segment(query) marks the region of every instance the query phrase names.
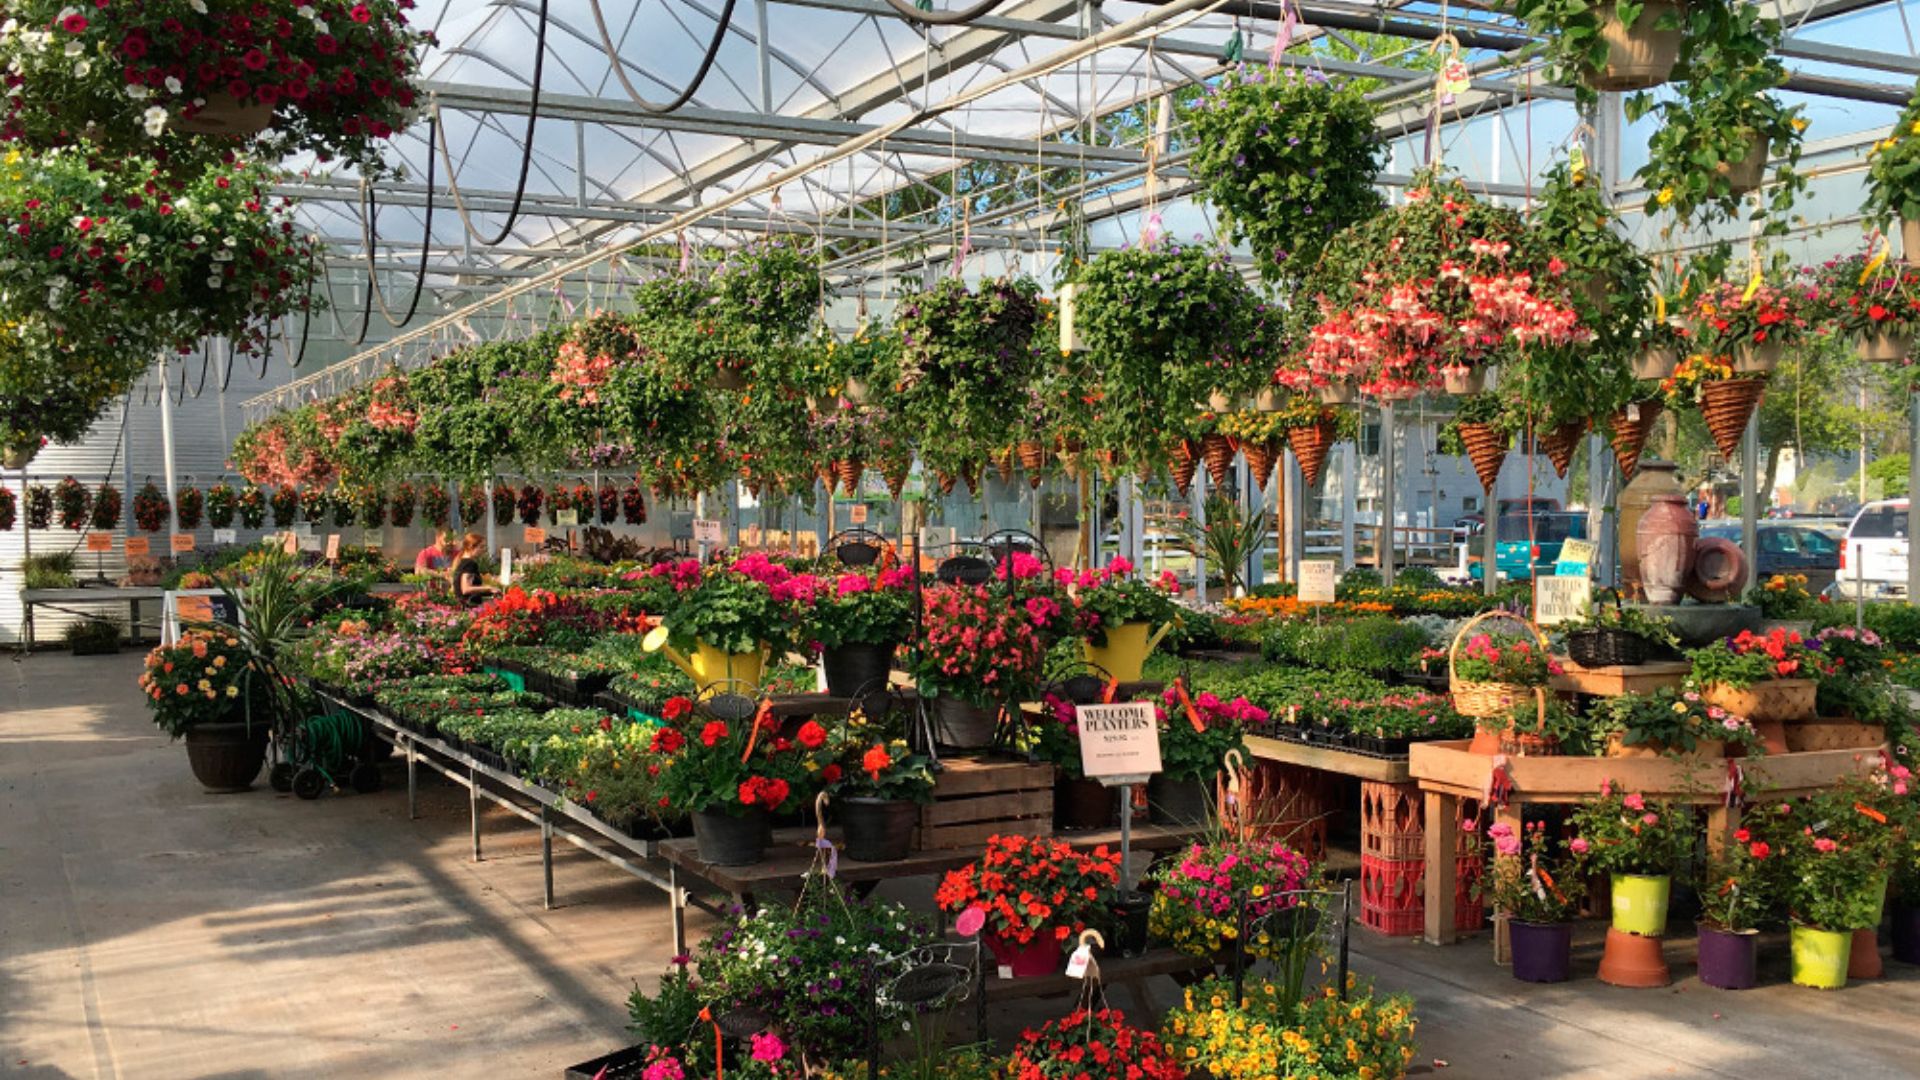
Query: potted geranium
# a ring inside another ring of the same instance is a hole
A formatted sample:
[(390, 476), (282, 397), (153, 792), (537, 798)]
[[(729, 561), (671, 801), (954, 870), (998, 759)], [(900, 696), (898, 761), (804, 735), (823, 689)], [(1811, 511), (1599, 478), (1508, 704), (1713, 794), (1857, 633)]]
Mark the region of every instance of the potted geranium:
[(1695, 337), (1701, 348), (1719, 356), (1731, 356), (1734, 374), (1757, 374), (1771, 371), (1781, 359), (1787, 346), (1796, 343), (1808, 329), (1808, 304), (1804, 287), (1722, 281), (1704, 292), (1693, 305)]
[(935, 781), (927, 756), (912, 751), (904, 739), (879, 737), (863, 725), (845, 728), (833, 744), (835, 760), (821, 772), (844, 836), (846, 857), (862, 862), (888, 862), (905, 858), (911, 847), (914, 829), (919, 823), (919, 806), (931, 801)]
[(697, 713), (668, 701), (668, 709), (684, 713), (688, 718), (659, 761), (658, 789), (665, 805), (690, 813), (700, 858), (717, 866), (746, 865), (761, 861), (769, 834), (769, 816), (786, 804), (800, 775), (801, 763), (790, 742), (778, 736), (777, 724), (756, 718), (731, 722)]
[(1183, 1080), (1187, 1075), (1152, 1030), (1129, 1026), (1120, 1010), (1102, 1007), (1094, 1011), (1083, 1005), (1064, 1016), (1023, 1032), (1008, 1061), (1006, 1075), (1014, 1080), (1043, 1080), (1057, 1076), (1101, 1080)]
[(1584, 881), (1577, 867), (1579, 838), (1564, 845), (1549, 834), (1544, 822), (1529, 822), (1518, 830), (1504, 821), (1488, 826), (1487, 835), (1494, 847), (1493, 866), (1476, 882), (1476, 890), (1491, 899), (1498, 910), (1509, 918), (1513, 975), (1527, 982), (1562, 982), (1570, 979), (1572, 923), (1584, 894)]
[(1920, 272), (1901, 264), (1881, 264), (1860, 253), (1846, 258), (1830, 261), (1813, 273), (1812, 290), (1817, 298), (1815, 313), (1817, 321), (1854, 340), (1859, 358), (1871, 362), (1898, 362), (1906, 360), (1914, 334), (1920, 330)]
[[(1692, 851), (1693, 833), (1690, 813), (1666, 802), (1648, 801), (1641, 793), (1618, 790), (1608, 781), (1597, 795), (1578, 804), (1571, 815), (1585, 865), (1610, 876), (1612, 920), (1599, 978), (1615, 985), (1638, 987), (1664, 985), (1669, 980), (1658, 942), (1665, 934), (1673, 868)], [(1630, 940), (1636, 937), (1654, 940), (1649, 944)]]
[(1179, 608), (1172, 602), (1180, 587), (1170, 570), (1151, 582), (1135, 575), (1131, 561), (1117, 556), (1104, 567), (1086, 570), (1076, 575), (1067, 567), (1055, 571), (1057, 583), (1072, 590), (1074, 601), (1074, 626), (1083, 636), (1086, 659), (1113, 679), (1126, 683), (1140, 680), (1144, 663), (1162, 637), (1177, 624)]
[(1606, 756), (1617, 757), (1672, 755), (1714, 759), (1726, 756), (1727, 744), (1747, 748), (1763, 746), (1770, 752), (1784, 752), (1784, 745), (1776, 751), (1748, 719), (1712, 702), (1711, 698), (1695, 690), (1661, 687), (1649, 693), (1612, 696), (1595, 701), (1592, 710), (1596, 736), (1603, 737)]
[(935, 735), (941, 743), (959, 749), (976, 749), (992, 744), (1000, 711), (1028, 698), (1041, 677), (1048, 637), (1068, 621), (1058, 601), (1043, 593), (1022, 600), (988, 587), (951, 585), (929, 590), (925, 595), (921, 638), (910, 665), (920, 695), (933, 702)]
[(1120, 852), (1102, 845), (1085, 852), (1049, 838), (997, 835), (989, 839), (980, 860), (945, 875), (934, 897), (942, 912), (957, 916), (974, 909), (984, 917), (985, 943), (1001, 965), (1010, 969), (1015, 978), (1053, 973), (1063, 946), (1091, 922), (1100, 920), (1120, 882)]
[(1697, 687), (1706, 701), (1754, 723), (1788, 723), (1813, 718), (1817, 695), (1817, 680), (1828, 665), (1816, 646), (1796, 632), (1777, 628), (1759, 636), (1748, 630), (1687, 653), (1693, 667), (1689, 685)]
[(1150, 820), (1157, 824), (1189, 826), (1204, 825), (1211, 817), (1211, 790), (1228, 753), (1237, 750), (1245, 755), (1244, 734), (1248, 727), (1266, 723), (1269, 713), (1240, 696), (1226, 701), (1207, 690), (1191, 696), (1182, 684), (1164, 691), (1159, 719), (1162, 768), (1148, 780), (1147, 795)]
[(1779, 863), (1771, 844), (1746, 828), (1739, 828), (1725, 845), (1705, 862), (1696, 888), (1703, 910), (1698, 926), (1698, 966), (1702, 983), (1724, 989), (1749, 989), (1757, 983), (1758, 922), (1770, 913), (1780, 887)]
[(173, 644), (160, 646), (149, 653), (139, 684), (156, 725), (173, 738), (186, 738), (190, 766), (205, 790), (213, 794), (248, 790), (262, 767), (273, 713), (267, 675), (260, 670), (238, 636), (217, 628), (187, 629)]
[(906, 568), (879, 570), (851, 570), (821, 582), (800, 614), (799, 639), (820, 650), (829, 694), (848, 698), (888, 684), (895, 651), (911, 630), (913, 610), (913, 572)]
[[(1177, 860), (1168, 859), (1153, 877), (1156, 883), (1148, 924), (1150, 933), (1186, 954), (1230, 965), (1244, 916), (1248, 922), (1265, 919), (1283, 910), (1302, 908), (1298, 891), (1307, 888), (1312, 871), (1308, 858), (1277, 840), (1219, 840), (1191, 844)], [(1267, 921), (1262, 936), (1241, 943), (1246, 957), (1275, 960), (1302, 934), (1285, 932), (1276, 920)], [(1294, 921), (1304, 933), (1311, 933), (1313, 909), (1305, 907)]]

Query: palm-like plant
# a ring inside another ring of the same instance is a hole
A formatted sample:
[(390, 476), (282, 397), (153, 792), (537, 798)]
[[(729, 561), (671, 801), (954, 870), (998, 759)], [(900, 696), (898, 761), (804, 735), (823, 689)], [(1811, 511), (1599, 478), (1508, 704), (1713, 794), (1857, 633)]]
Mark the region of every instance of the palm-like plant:
[(1182, 520), (1177, 545), (1180, 550), (1218, 566), (1228, 595), (1235, 595), (1243, 585), (1246, 560), (1265, 535), (1268, 525), (1266, 512), (1262, 510), (1248, 514), (1234, 498), (1216, 491), (1207, 495), (1204, 505), (1204, 525), (1189, 518)]
[(248, 562), (246, 573), (216, 576), (216, 585), (235, 608), (238, 625), (221, 628), (239, 639), (249, 656), (249, 671), (264, 683), (274, 720), (297, 716), (303, 698), (296, 684), (281, 671), (278, 662), (282, 654), (305, 633), (318, 604), (344, 587), (341, 582), (311, 583), (312, 569), (304, 566), (298, 556), (273, 547)]

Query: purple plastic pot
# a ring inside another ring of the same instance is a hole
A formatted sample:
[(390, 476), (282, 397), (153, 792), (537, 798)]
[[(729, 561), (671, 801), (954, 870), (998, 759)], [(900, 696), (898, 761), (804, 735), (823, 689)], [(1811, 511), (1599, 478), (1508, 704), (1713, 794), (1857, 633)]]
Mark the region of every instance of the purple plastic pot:
[(1509, 921), (1513, 974), (1518, 980), (1537, 983), (1567, 982), (1570, 977), (1572, 923), (1541, 924), (1516, 920)]
[(1908, 964), (1920, 964), (1920, 906), (1913, 906), (1897, 901), (1888, 904), (1891, 917), (1892, 953), (1895, 960)]
[(1739, 990), (1753, 988), (1757, 982), (1757, 932), (1737, 933), (1702, 925), (1698, 929), (1698, 972), (1703, 983), (1722, 989)]

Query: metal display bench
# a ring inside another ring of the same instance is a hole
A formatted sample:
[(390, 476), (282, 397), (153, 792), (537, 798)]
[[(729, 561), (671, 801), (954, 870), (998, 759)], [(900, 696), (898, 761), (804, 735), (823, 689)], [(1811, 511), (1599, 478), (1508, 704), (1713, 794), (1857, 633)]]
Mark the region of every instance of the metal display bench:
[(685, 922), (686, 895), (679, 883), (678, 868), (661, 857), (658, 841), (631, 837), (546, 788), (488, 764), (437, 739), (410, 730), (375, 709), (354, 705), (321, 690), (318, 695), (331, 706), (364, 718), (377, 737), (392, 744), (406, 762), (408, 819), (417, 819), (418, 769), (422, 764), (468, 790), (472, 860), (482, 860), (481, 800), (503, 808), (540, 829), (544, 908), (554, 908), (553, 842), (557, 837), (666, 893), (671, 904), (675, 954), (688, 953)]

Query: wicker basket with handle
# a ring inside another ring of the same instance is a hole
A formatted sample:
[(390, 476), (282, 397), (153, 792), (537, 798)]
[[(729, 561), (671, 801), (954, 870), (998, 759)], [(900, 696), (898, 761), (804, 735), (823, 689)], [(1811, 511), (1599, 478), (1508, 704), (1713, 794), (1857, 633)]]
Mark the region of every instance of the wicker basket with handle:
[(1455, 708), (1461, 715), (1478, 718), (1504, 715), (1537, 690), (1524, 684), (1462, 680), (1456, 673), (1456, 661), (1461, 646), (1472, 630), (1482, 622), (1497, 618), (1509, 619), (1522, 625), (1535, 640), (1543, 658), (1548, 655), (1548, 645), (1544, 636), (1532, 622), (1510, 612), (1495, 610), (1482, 613), (1467, 621), (1456, 634), (1449, 648), (1448, 659), (1450, 690)]

